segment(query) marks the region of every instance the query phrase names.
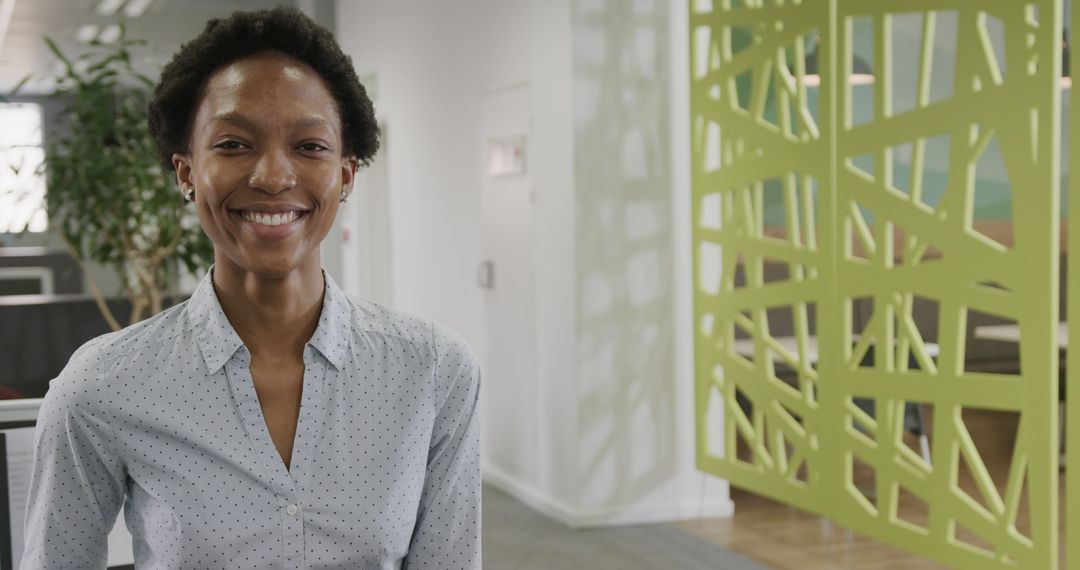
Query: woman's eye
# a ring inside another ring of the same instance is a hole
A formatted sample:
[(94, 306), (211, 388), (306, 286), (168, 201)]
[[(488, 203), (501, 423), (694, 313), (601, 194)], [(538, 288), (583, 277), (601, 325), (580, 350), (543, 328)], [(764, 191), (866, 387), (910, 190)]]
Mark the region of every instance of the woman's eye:
[(318, 143), (311, 142), (300, 145), (300, 150), (307, 152), (318, 152), (328, 150), (328, 148)]
[(227, 150), (236, 150), (244, 147), (241, 142), (231, 140), (227, 140), (216, 144), (215, 148)]

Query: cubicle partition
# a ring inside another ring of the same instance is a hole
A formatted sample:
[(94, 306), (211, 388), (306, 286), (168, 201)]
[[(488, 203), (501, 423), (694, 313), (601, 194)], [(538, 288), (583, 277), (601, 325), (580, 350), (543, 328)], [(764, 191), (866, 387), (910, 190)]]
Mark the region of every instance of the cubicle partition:
[[(16, 296), (0, 296), (0, 365), (0, 399), (19, 397), (39, 398), (44, 396), (50, 380), (58, 375), (77, 348), (87, 341), (111, 330), (99, 311), (94, 300), (89, 295), (20, 295)], [(122, 300), (109, 300), (108, 304), (115, 314), (126, 315), (130, 310), (130, 303)]]
[(83, 290), (82, 272), (78, 264), (64, 249), (40, 246), (18, 247), (0, 247), (0, 297), (15, 295), (60, 295), (81, 294)]

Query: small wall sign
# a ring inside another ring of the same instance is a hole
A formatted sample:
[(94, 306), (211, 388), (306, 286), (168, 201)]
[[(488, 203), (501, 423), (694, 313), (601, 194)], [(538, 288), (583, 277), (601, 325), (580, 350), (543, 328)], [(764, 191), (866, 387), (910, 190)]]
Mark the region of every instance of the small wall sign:
[(526, 171), (526, 135), (516, 135), (489, 139), (487, 145), (487, 163), (486, 170), (487, 176), (492, 178), (523, 175)]

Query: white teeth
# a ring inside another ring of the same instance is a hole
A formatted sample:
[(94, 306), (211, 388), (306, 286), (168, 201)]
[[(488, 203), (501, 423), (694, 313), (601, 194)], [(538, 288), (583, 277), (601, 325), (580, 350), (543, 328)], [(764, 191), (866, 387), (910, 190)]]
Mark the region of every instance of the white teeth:
[(246, 220), (263, 225), (274, 226), (293, 222), (299, 217), (299, 213), (294, 211), (276, 214), (269, 214), (250, 211), (242, 211), (242, 217)]

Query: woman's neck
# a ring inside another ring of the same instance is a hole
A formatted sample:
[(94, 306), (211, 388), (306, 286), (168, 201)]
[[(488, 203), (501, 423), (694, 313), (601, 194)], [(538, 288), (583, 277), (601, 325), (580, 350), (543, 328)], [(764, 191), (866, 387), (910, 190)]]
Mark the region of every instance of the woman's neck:
[(315, 331), (321, 312), (325, 286), (324, 276), (318, 264), (307, 264), (283, 276), (272, 278), (260, 277), (226, 260), (219, 259), (215, 265), (212, 278), (215, 291), (226, 317), (254, 357), (274, 359), (302, 357), (304, 346)]

